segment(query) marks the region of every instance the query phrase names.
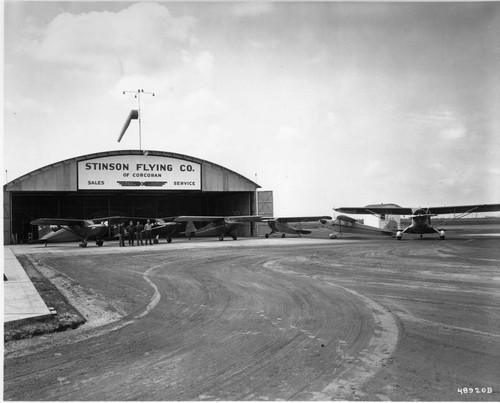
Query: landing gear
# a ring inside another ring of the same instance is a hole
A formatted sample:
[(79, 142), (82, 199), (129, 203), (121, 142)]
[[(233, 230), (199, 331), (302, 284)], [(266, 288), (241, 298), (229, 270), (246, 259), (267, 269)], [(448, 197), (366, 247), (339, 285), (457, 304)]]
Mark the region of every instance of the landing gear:
[(396, 238), (397, 240), (401, 240), (402, 238), (402, 232), (400, 231), (399, 230), (396, 234)]
[(171, 243), (172, 242), (172, 238), (171, 237), (167, 237), (167, 239), (166, 237), (167, 243)]
[(232, 239), (235, 240), (237, 240), (237, 236), (236, 235), (232, 235)]
[(224, 236), (222, 235), (220, 236), (219, 237), (219, 241), (223, 241), (224, 240)]
[(443, 230), (441, 231), (440, 232), (440, 239), (443, 240), (445, 239), (445, 231)]
[(329, 238), (332, 239), (337, 239), (337, 235), (333, 233), (329, 235)]
[(100, 247), (103, 245), (104, 241), (102, 240), (96, 240), (96, 245)]
[(265, 236), (266, 239), (270, 237), (268, 236), (271, 234), (266, 233)]
[(87, 240), (85, 239), (83, 239), (81, 243), (80, 242), (79, 246), (85, 248), (83, 247), (87, 247)]
[(286, 234), (284, 233), (280, 236), (283, 238), (287, 237), (286, 236)]

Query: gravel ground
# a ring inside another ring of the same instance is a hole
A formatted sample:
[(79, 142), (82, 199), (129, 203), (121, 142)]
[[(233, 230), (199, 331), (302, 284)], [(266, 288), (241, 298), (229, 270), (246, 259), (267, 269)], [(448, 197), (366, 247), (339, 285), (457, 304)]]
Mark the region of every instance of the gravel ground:
[(447, 241), (408, 239), (403, 241), (344, 239), (334, 241), (295, 238), (260, 240), (175, 242), (171, 244), (120, 249), (112, 245), (84, 250), (66, 245), (14, 250), (15, 254), (24, 254), (62, 290), (66, 297), (88, 321), (77, 329), (5, 343), (4, 359), (4, 399), (11, 400), (346, 400), (499, 401), (500, 382), (499, 275), (500, 257), (499, 238), (493, 237), (449, 237)]

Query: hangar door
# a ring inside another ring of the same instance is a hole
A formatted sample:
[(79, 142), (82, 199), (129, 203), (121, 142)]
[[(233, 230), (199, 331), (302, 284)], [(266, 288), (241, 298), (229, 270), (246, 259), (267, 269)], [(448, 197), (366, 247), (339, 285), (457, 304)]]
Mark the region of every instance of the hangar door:
[[(273, 198), (273, 191), (258, 191), (257, 194), (257, 203), (258, 215), (265, 217), (273, 217), (274, 213)], [(257, 223), (257, 236), (263, 236), (270, 231), (269, 225), (266, 223)]]

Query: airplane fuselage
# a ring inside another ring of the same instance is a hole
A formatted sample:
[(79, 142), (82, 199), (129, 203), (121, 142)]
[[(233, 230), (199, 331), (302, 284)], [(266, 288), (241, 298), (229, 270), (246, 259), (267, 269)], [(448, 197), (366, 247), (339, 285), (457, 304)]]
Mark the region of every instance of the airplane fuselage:
[(274, 232), (278, 232), (290, 234), (297, 234), (300, 229), (299, 229), (297, 225), (293, 226), (293, 225), (283, 223), (279, 221), (269, 221), (268, 223), (273, 233)]
[(411, 218), (412, 221), (410, 226), (401, 231), (398, 231), (396, 237), (399, 241), (401, 239), (403, 234), (406, 233), (421, 235), (426, 234), (439, 234), (441, 239), (445, 239), (445, 231), (443, 230), (440, 231), (431, 225), (431, 217), (435, 215), (430, 213), (425, 209), (415, 209)]
[(85, 240), (98, 239), (104, 237), (108, 230), (107, 224), (95, 224), (88, 226), (61, 226), (55, 231), (45, 233), (42, 237), (39, 238), (39, 242), (47, 244), (47, 243), (68, 242), (85, 239)]
[(272, 232), (265, 234), (266, 238), (275, 233), (281, 233), (283, 238), (285, 237), (285, 234), (289, 234), (298, 235), (299, 237), (303, 234), (309, 234), (313, 231), (302, 229), (302, 223), (300, 222), (293, 224), (289, 221), (282, 221), (279, 219), (276, 219), (267, 221), (267, 222)]
[(228, 235), (235, 239), (237, 238), (236, 231), (238, 224), (227, 220), (220, 220), (216, 222), (212, 222), (201, 228), (189, 233), (189, 237), (196, 236), (218, 236), (221, 241), (224, 237), (224, 236)]
[(375, 227), (355, 222), (347, 221), (342, 220), (338, 218), (334, 220), (321, 220), (321, 224), (326, 228), (339, 233), (361, 234), (366, 235), (392, 235), (390, 231), (388, 231)]

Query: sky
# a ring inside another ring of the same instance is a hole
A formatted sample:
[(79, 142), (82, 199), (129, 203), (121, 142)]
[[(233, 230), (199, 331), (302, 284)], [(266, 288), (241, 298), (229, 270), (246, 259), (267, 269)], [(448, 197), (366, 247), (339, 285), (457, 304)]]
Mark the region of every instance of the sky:
[[(301, 2), (62, 2), (6, 0), (4, 4), (4, 65), (3, 152), (5, 183), (38, 168), (73, 157), (104, 151), (138, 149), (167, 151), (196, 157), (224, 166), (273, 191), (275, 215), (334, 215), (332, 207), (392, 203), (407, 207), (500, 203), (500, 2), (399, 3)], [(141, 99), (141, 143), (139, 147), (138, 121), (133, 121), (120, 143), (116, 142), (130, 110), (139, 108), (133, 94), (125, 92), (144, 89)]]

